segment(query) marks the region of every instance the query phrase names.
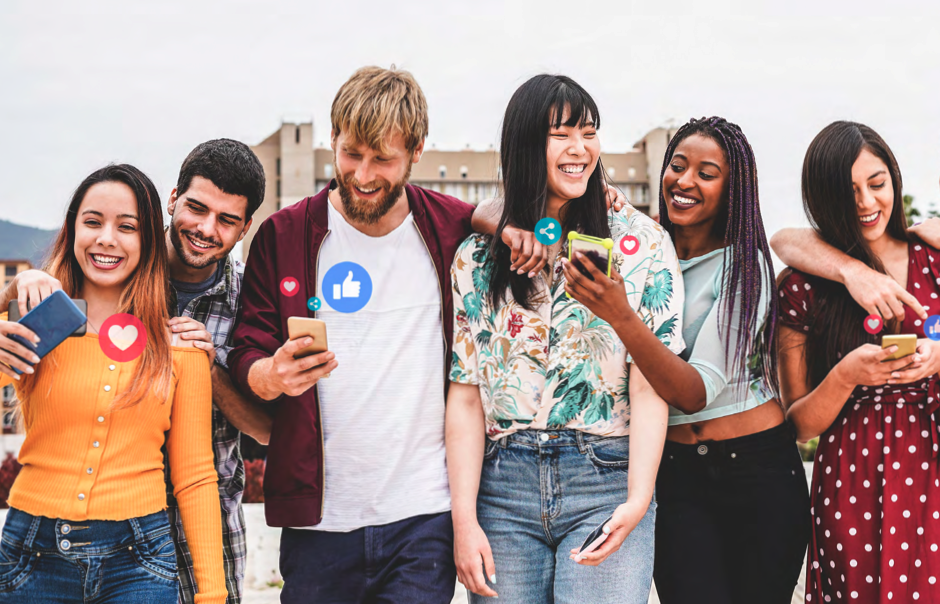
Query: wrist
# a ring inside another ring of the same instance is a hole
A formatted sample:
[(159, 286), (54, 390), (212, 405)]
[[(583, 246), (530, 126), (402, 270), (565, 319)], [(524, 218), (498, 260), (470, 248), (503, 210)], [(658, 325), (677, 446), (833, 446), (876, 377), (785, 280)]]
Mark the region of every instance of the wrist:
[(870, 270), (869, 266), (854, 258), (846, 257), (844, 262), (840, 262), (837, 266), (838, 281), (844, 285), (856, 281), (861, 271)]
[(474, 528), (479, 525), (475, 509), (464, 509), (458, 506), (452, 506), (451, 515), (452, 513), (452, 520), (455, 531), (461, 530), (465, 530), (470, 528)]
[(273, 357), (268, 357), (257, 361), (249, 368), (248, 379), (249, 386), (256, 396), (265, 401), (272, 401), (280, 396), (284, 393), (271, 384), (270, 375), (273, 365)]

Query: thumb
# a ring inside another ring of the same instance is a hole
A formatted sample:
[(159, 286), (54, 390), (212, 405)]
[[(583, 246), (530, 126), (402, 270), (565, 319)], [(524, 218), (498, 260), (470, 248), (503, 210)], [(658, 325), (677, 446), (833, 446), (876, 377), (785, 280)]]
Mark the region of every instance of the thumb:
[(481, 553), (483, 557), (484, 569), (486, 575), (490, 582), (496, 585), (495, 564), (491, 549), (488, 544), (482, 549)]
[(344, 281), (344, 283), (348, 283), (352, 282), (353, 276), (353, 271), (349, 270), (348, 275)]

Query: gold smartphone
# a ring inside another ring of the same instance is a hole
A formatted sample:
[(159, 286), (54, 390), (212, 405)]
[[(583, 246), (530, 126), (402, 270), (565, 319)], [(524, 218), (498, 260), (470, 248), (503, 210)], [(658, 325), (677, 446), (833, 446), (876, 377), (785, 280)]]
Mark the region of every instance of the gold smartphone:
[(882, 336), (882, 349), (887, 348), (893, 345), (898, 345), (898, 350), (886, 359), (888, 361), (897, 360), (915, 353), (917, 344), (917, 336), (914, 334), (899, 334), (897, 335), (886, 335)]
[[(292, 340), (307, 336), (313, 338), (313, 343), (309, 346), (302, 349), (294, 355), (297, 359), (328, 351), (327, 331), (325, 322), (321, 320), (304, 317), (288, 317), (288, 326), (289, 338)], [(323, 377), (328, 377), (331, 375), (326, 373)]]

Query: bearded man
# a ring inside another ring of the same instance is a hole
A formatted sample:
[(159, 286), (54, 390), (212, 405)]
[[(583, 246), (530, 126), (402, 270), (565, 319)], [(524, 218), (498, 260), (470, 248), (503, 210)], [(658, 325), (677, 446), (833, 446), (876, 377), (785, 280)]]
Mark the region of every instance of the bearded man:
[[(325, 190), (273, 214), (261, 226), (250, 249), (229, 365), (233, 380), (243, 392), (276, 405), (264, 482), (267, 524), (283, 527), (280, 561), (284, 584), (280, 602), (395, 602), (447, 604), (453, 599), (456, 577), (444, 441), (444, 409), (453, 327), (450, 269), (457, 247), (471, 232), (472, 207), (454, 198), (407, 184), (412, 165), (421, 158), (428, 127), (427, 105), (421, 89), (409, 72), (371, 67), (358, 70), (340, 89), (331, 108), (331, 139), (336, 177)], [(317, 317), (327, 324), (329, 351), (297, 359), (294, 354), (313, 342), (308, 336), (289, 340), (288, 317)], [(329, 278), (329, 269), (343, 262), (359, 265), (347, 275), (343, 264), (341, 282)], [(350, 307), (338, 300), (354, 298)]]

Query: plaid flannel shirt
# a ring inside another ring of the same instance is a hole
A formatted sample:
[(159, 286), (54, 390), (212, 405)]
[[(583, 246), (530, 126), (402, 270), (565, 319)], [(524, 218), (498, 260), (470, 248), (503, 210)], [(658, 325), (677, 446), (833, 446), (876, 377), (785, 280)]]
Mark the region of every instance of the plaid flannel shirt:
[[(217, 407), (213, 404), (212, 415), (213, 445), (222, 515), (223, 558), (228, 596), (225, 604), (240, 604), (245, 571), (247, 550), (244, 519), (241, 502), (245, 486), (245, 470), (240, 448), (240, 431), (229, 422)], [(229, 255), (223, 266), (224, 276), (213, 288), (192, 300), (182, 314), (203, 323), (212, 337), (216, 352), (215, 362), (227, 370), (227, 357), (232, 345), (233, 328), (240, 301), (240, 293), (244, 270), (243, 264)], [(168, 513), (171, 530), (176, 546), (179, 577), (179, 603), (194, 604), (196, 585), (191, 554), (183, 530), (183, 526), (169, 476), (169, 467), (165, 460), (168, 497)], [(176, 311), (176, 291), (172, 286), (171, 310)]]

